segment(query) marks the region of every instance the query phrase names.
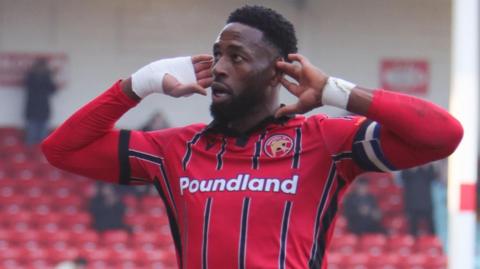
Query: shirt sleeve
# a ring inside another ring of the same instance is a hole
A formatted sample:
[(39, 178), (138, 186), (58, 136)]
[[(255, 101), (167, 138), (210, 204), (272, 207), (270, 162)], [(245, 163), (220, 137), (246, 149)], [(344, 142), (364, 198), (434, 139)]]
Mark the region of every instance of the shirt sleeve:
[(360, 173), (368, 171), (377, 172), (389, 172), (409, 168), (447, 157), (453, 152), (461, 140), (463, 133), (462, 127), (458, 121), (442, 108), (430, 102), (411, 96), (380, 90), (376, 90), (367, 117), (349, 117), (326, 119), (320, 121), (320, 131), (326, 144), (336, 163), (337, 169), (341, 175), (348, 179), (352, 179)]
[(113, 127), (115, 123), (121, 116), (138, 103), (124, 94), (121, 90), (119, 81), (105, 92), (84, 106), (76, 112), (43, 141), (42, 149), (48, 161), (53, 165), (61, 169), (88, 177), (113, 183), (128, 184), (133, 183), (128, 179), (130, 175), (146, 180), (142, 181), (135, 181), (135, 184), (149, 182), (147, 166), (135, 160), (135, 152), (129, 148), (128, 144), (139, 145), (139, 152), (152, 152), (158, 148), (152, 141), (148, 133), (133, 131), (118, 130)]
[(166, 174), (167, 149), (172, 137), (177, 134), (177, 128), (172, 128), (168, 129), (149, 132), (122, 130), (119, 135), (118, 152), (120, 166), (119, 183), (126, 185), (133, 185), (151, 183), (156, 176), (160, 173)]
[(353, 144), (358, 133), (368, 120), (364, 117), (356, 116), (346, 116), (348, 117), (328, 118), (319, 118), (318, 122), (321, 136), (325, 146), (335, 164), (336, 169), (340, 176), (347, 181), (351, 181), (359, 174), (369, 170), (361, 166), (360, 162), (356, 158), (353, 148)]

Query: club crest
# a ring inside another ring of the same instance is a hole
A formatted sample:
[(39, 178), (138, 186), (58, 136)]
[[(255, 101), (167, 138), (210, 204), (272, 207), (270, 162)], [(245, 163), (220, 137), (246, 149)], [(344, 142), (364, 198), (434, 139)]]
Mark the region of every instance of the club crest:
[(266, 140), (266, 141), (264, 145), (264, 151), (266, 155), (273, 158), (274, 157), (281, 157), (286, 155), (292, 150), (293, 146), (293, 139), (286, 135), (282, 134), (276, 134), (271, 136)]

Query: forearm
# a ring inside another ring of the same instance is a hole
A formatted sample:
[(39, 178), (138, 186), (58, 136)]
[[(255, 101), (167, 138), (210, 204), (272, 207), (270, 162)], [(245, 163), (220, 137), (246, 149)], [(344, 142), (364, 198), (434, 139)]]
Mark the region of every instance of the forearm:
[(388, 155), (398, 154), (401, 146), (406, 153), (412, 151), (412, 155), (419, 156), (419, 161), (424, 162), (446, 157), (454, 151), (461, 139), (463, 134), (463, 130), (459, 122), (444, 109), (430, 102), (412, 96), (381, 90), (372, 91), (356, 87), (351, 92), (347, 108), (351, 112), (365, 116), (368, 118), (381, 124), (382, 128), (382, 144), (385, 152), (393, 152)]
[(123, 82), (117, 82), (107, 91), (90, 102), (75, 113), (50, 135), (42, 144), (42, 150), (49, 161), (53, 164), (63, 165), (67, 155), (80, 150), (100, 139), (113, 131), (113, 127), (116, 121), (126, 112), (139, 102), (124, 94), (120, 88)]

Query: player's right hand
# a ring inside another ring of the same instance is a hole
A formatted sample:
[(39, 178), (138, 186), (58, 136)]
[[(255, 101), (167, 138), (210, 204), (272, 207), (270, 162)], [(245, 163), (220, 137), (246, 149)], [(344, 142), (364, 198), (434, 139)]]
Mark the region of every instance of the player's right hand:
[(188, 96), (195, 93), (203, 95), (207, 95), (206, 88), (210, 87), (212, 83), (213, 79), (211, 69), (213, 61), (212, 56), (208, 55), (197, 55), (191, 57), (192, 62), (195, 74), (196, 82), (190, 83), (182, 83), (178, 81), (176, 77), (168, 73), (164, 76), (163, 81), (163, 88), (164, 94), (174, 97)]

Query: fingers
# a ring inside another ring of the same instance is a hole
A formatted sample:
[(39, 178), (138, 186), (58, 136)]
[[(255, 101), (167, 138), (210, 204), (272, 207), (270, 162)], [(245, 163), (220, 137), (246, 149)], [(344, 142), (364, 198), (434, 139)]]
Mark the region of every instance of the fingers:
[(278, 61), (276, 65), (277, 68), (284, 73), (293, 78), (296, 80), (299, 80), (301, 73), (302, 67), (296, 64), (282, 61)]
[(182, 84), (178, 85), (175, 89), (172, 90), (170, 95), (174, 97), (184, 97), (189, 96), (193, 94), (207, 95), (207, 90), (198, 84), (194, 83), (189, 83), (191, 84)]
[(299, 113), (301, 113), (299, 105), (299, 103), (294, 103), (296, 104), (292, 104), (281, 107), (275, 112), (275, 117), (277, 118), (288, 115)]
[(192, 59), (192, 63), (195, 64), (199, 63), (200, 62), (206, 62), (214, 60), (212, 55), (204, 54), (198, 54), (200, 55), (195, 55), (191, 57)]
[(289, 60), (294, 61), (300, 62), (303, 65), (305, 65), (310, 63), (308, 59), (302, 55), (297, 53), (293, 54), (289, 54), (288, 57)]
[(213, 81), (213, 77), (208, 77), (203, 79), (197, 80), (197, 83), (204, 88), (206, 88), (210, 87)]
[(197, 83), (181, 84), (175, 77), (170, 75), (171, 74), (166, 74), (163, 81), (163, 88), (165, 94), (173, 97), (178, 97), (187, 96), (195, 93), (203, 95), (208, 95), (204, 85), (208, 85), (212, 83), (212, 78), (206, 78), (200, 81), (203, 84)]
[(203, 70), (196, 73), (195, 76), (196, 74), (196, 79), (198, 80), (208, 78), (208, 77), (212, 77), (212, 73), (210, 69), (206, 69), (208, 70)]
[(213, 66), (213, 61), (202, 61), (193, 64), (195, 73), (200, 72), (206, 70), (210, 71), (211, 73), (212, 64)]
[(280, 82), (289, 92), (296, 96), (299, 96), (301, 93), (302, 92), (300, 87), (296, 84), (287, 80), (285, 77), (283, 77)]

